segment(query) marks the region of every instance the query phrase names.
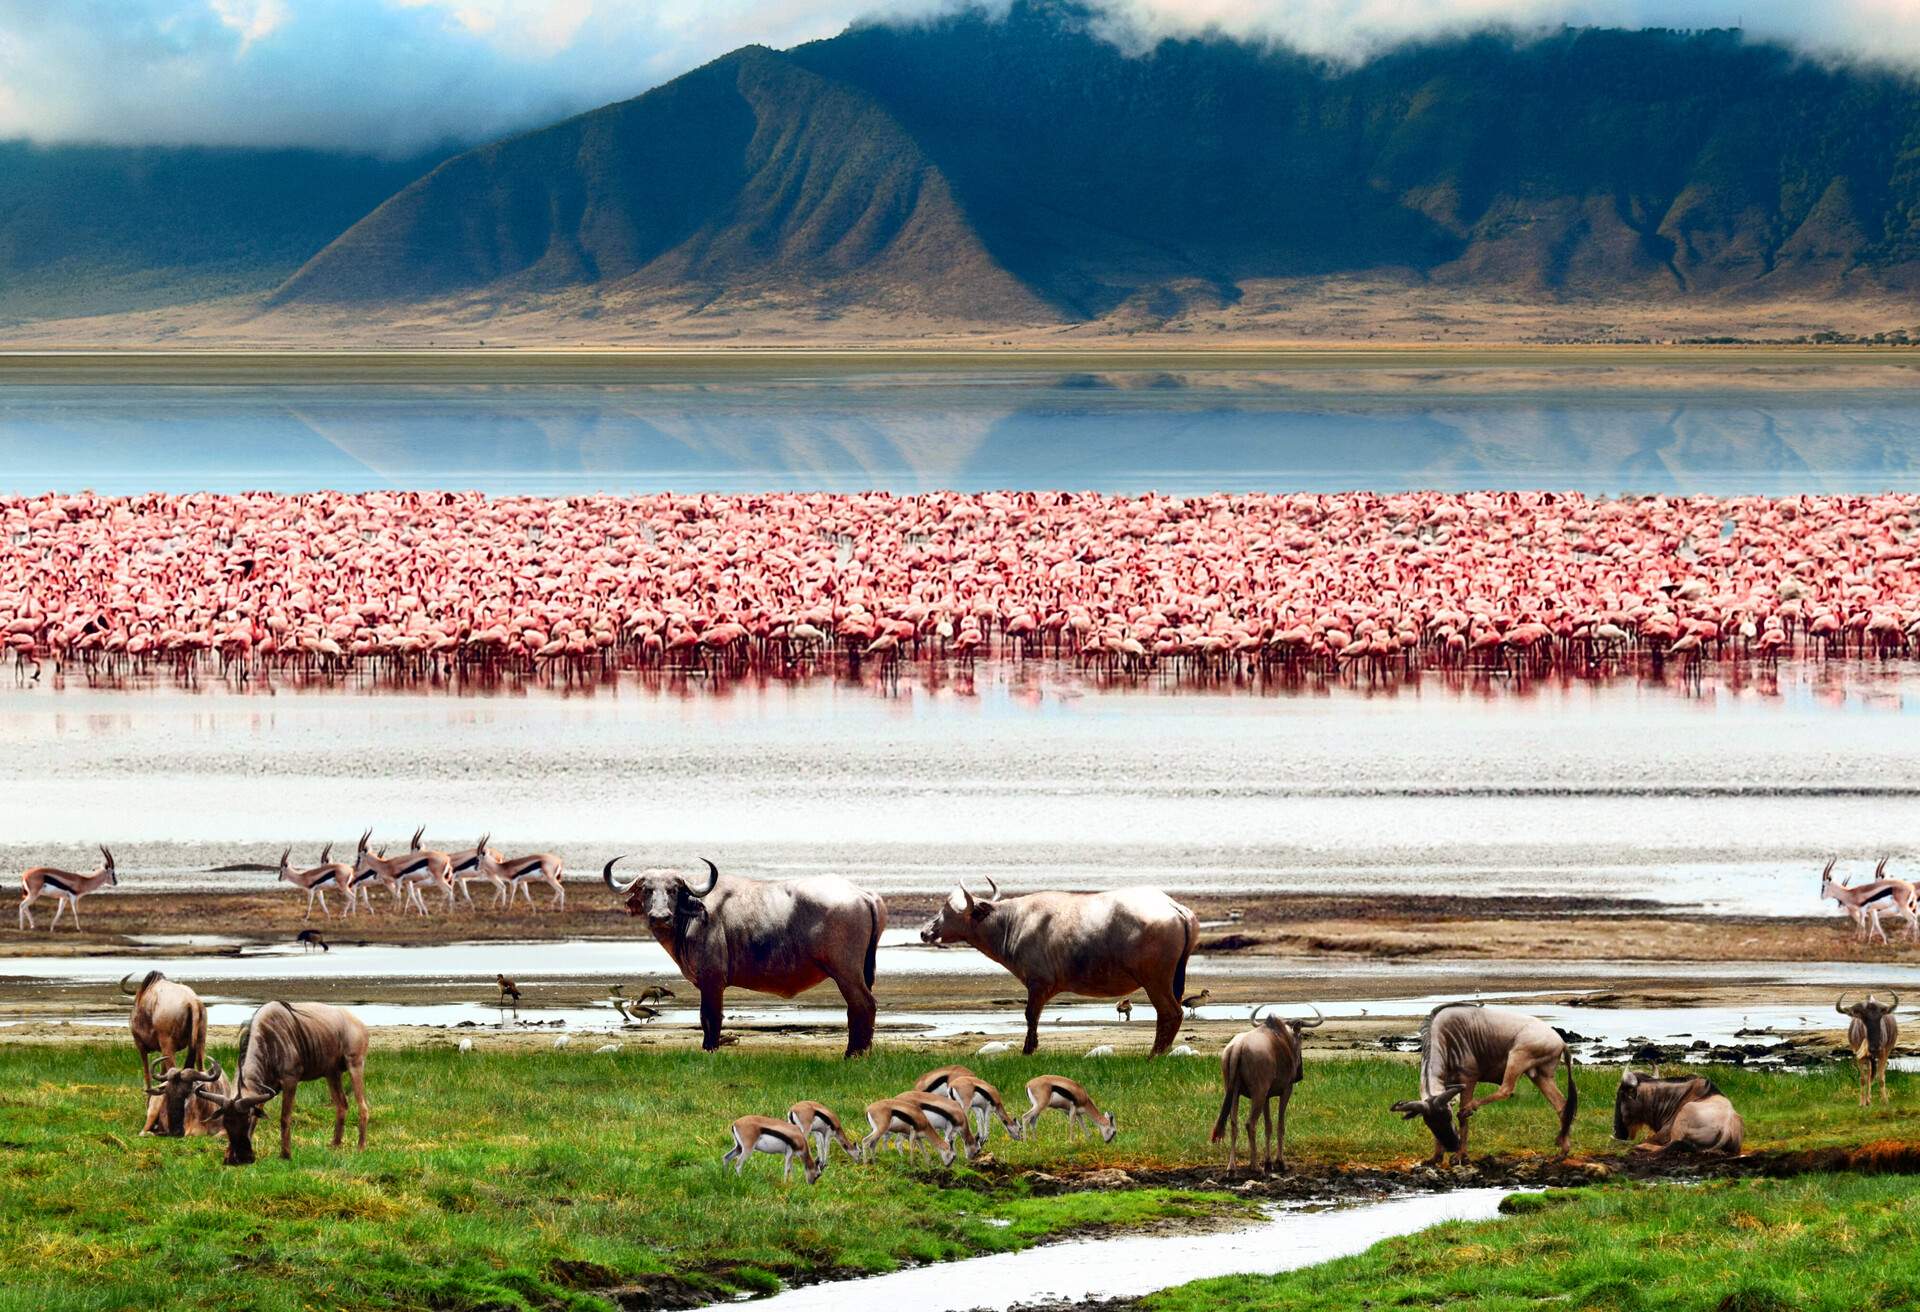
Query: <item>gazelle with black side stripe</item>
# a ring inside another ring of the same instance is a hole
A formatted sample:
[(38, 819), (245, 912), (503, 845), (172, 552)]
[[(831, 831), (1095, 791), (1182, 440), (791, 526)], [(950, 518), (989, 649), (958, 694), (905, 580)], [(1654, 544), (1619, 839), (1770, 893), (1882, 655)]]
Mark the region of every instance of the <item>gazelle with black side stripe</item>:
[(50, 867), (35, 867), (22, 874), (23, 894), (18, 911), (19, 925), (23, 930), (38, 927), (29, 907), (42, 896), (51, 894), (56, 900), (56, 909), (48, 930), (55, 928), (62, 913), (71, 910), (74, 929), (79, 930), (77, 905), (80, 898), (105, 887), (117, 885), (114, 859), (110, 850), (101, 845), (102, 863), (93, 873), (85, 875)]
[(423, 916), (428, 914), (420, 889), (423, 874), (432, 877), (432, 864), (425, 854), (412, 850), (398, 857), (389, 858), (370, 850), (371, 830), (366, 830), (359, 840), (349, 891), (359, 891), (364, 900), (369, 883), (376, 880), (393, 889), (397, 900), (413, 907)]
[(1898, 914), (1907, 922), (1910, 940), (1920, 941), (1920, 892), (1912, 882), (1886, 877), (1887, 858), (1882, 858), (1876, 867), (1874, 880), (1855, 886), (1832, 879), (1836, 861), (1830, 858), (1822, 872), (1819, 896), (1836, 900), (1856, 924), (1860, 941), (1869, 943), (1876, 933), (1883, 944), (1888, 940), (1880, 920), (1881, 914)]
[(306, 892), (308, 901), (303, 919), (310, 918), (313, 905), (317, 899), (324, 914), (331, 919), (331, 911), (325, 894), (330, 889), (344, 893), (348, 899), (348, 911), (352, 910), (353, 894), (350, 887), (353, 871), (351, 867), (331, 860), (331, 843), (323, 848), (317, 866), (304, 870), (295, 870), (291, 864), (291, 847), (284, 849), (278, 868), (278, 879)]
[[(493, 886), (495, 894), (493, 905), (496, 909), (506, 905), (510, 894), (510, 884), (495, 871), (500, 854), (489, 849), (490, 834), (483, 834), (474, 847), (450, 854), (451, 863), (450, 876), (470, 908), (474, 905), (469, 888), (470, 883), (476, 880), (485, 881)], [(484, 867), (483, 858), (492, 858)]]
[(478, 860), (480, 869), (501, 881), (507, 886), (507, 903), (509, 910), (516, 896), (524, 894), (530, 909), (535, 906), (530, 886), (535, 883), (546, 883), (553, 891), (552, 909), (565, 907), (564, 870), (560, 857), (549, 853), (538, 853), (503, 859), (496, 850), (487, 848), (483, 839)]

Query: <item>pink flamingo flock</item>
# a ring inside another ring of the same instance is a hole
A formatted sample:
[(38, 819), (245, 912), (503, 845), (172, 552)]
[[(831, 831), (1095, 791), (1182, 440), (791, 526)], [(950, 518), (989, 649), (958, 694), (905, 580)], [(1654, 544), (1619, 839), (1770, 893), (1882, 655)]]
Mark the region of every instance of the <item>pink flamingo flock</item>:
[(789, 671), (824, 661), (1067, 657), (1117, 670), (1224, 673), (1276, 666), (1374, 671), (1418, 667), (1597, 670), (1623, 662), (1905, 656), (1920, 648), (1919, 496), (1608, 499), (1554, 493), (1145, 496), (1039, 493), (501, 498), (441, 493), (103, 497), (89, 494), (0, 499), (0, 633), (23, 671), (49, 659), (94, 671), (217, 664), (226, 671), (674, 666)]

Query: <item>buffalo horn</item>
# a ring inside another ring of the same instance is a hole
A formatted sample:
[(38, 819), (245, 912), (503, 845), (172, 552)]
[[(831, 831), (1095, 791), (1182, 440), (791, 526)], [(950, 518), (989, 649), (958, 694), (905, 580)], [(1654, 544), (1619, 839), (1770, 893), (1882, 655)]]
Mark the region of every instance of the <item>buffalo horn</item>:
[(709, 860), (702, 857), (703, 863), (707, 866), (709, 873), (709, 882), (705, 888), (697, 891), (688, 889), (692, 896), (697, 899), (701, 899), (711, 893), (717, 885), (718, 873), (717, 867)]
[(609, 888), (617, 893), (624, 894), (638, 881), (638, 877), (633, 881), (629, 881), (625, 886), (616, 882), (613, 876), (613, 868), (618, 860), (625, 859), (624, 856), (618, 856), (607, 862), (603, 869), (603, 879)]

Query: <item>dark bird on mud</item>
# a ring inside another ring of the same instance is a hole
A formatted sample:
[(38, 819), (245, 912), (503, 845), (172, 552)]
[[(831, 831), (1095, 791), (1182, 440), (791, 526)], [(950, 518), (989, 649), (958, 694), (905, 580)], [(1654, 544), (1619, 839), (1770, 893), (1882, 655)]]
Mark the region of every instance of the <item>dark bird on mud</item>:
[(1130, 995), (1120, 1000), (1116, 1005), (1116, 1011), (1123, 1022), (1130, 1022), (1133, 1008)]
[(1203, 989), (1196, 993), (1189, 994), (1181, 998), (1180, 1005), (1187, 1010), (1187, 1019), (1196, 1019), (1197, 1009), (1211, 997), (1211, 989)]
[(666, 986), (650, 985), (641, 991), (638, 1000), (643, 1003), (651, 1003), (673, 998), (676, 996), (672, 989)]
[(296, 941), (309, 951), (317, 948), (323, 952), (330, 951), (329, 945), (325, 942), (321, 930), (312, 928), (308, 928), (299, 932), (296, 937)]
[(517, 1013), (517, 1005), (521, 997), (521, 991), (515, 982), (501, 974), (497, 974), (496, 979), (500, 992), (500, 1005), (504, 1006), (510, 999)]
[(622, 999), (615, 999), (613, 1004), (623, 1017), (627, 1024), (641, 1024), (658, 1017), (660, 1013), (658, 1009)]

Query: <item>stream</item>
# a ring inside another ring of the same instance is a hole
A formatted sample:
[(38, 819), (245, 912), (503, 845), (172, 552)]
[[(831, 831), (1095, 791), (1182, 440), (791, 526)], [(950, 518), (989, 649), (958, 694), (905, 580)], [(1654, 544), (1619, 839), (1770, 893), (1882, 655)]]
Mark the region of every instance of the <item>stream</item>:
[(998, 1310), (1037, 1303), (1136, 1297), (1188, 1282), (1233, 1274), (1273, 1274), (1360, 1253), (1383, 1239), (1416, 1232), (1446, 1221), (1491, 1219), (1511, 1189), (1487, 1188), (1404, 1197), (1349, 1206), (1297, 1205), (1269, 1210), (1263, 1223), (1229, 1231), (1191, 1235), (1143, 1235), (1068, 1242), (795, 1289), (753, 1302), (754, 1312), (895, 1312), (904, 1307), (919, 1312), (964, 1312), (974, 1309)]

